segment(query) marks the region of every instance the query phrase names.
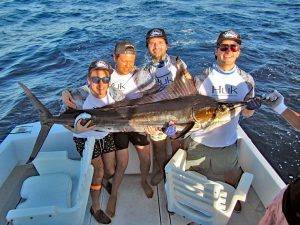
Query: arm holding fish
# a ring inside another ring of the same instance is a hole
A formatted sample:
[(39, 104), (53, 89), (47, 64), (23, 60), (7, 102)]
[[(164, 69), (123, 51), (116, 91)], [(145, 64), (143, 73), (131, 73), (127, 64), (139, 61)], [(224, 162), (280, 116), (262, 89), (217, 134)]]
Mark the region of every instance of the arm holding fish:
[[(168, 136), (172, 136), (175, 135), (176, 131), (176, 125), (174, 121), (169, 121), (169, 123), (166, 127), (160, 128), (153, 126), (148, 126), (145, 128), (145, 132), (150, 135), (155, 139), (159, 138), (160, 139), (165, 139), (167, 135)], [(154, 138), (155, 137), (157, 138)]]
[(66, 128), (73, 133), (76, 133), (77, 134), (85, 132), (94, 130), (96, 129), (96, 125), (93, 125), (91, 126), (92, 121), (90, 120), (86, 123), (84, 123), (83, 119), (79, 119), (75, 125), (74, 126), (74, 127), (68, 125), (64, 125), (65, 129)]
[(77, 134), (85, 132), (94, 130), (96, 129), (96, 125), (90, 125), (92, 124), (92, 120), (90, 120), (85, 123), (83, 123), (83, 119), (79, 119), (75, 125), (74, 127), (74, 131), (73, 132)]
[(282, 116), (285, 120), (297, 130), (300, 131), (300, 114), (287, 107), (284, 102), (284, 97), (276, 90), (273, 91), (273, 92), (267, 95), (263, 96), (263, 97), (270, 108), (271, 108), (276, 112)]
[(246, 108), (242, 110), (242, 115), (245, 117), (250, 117), (254, 114), (255, 110), (249, 109), (247, 109), (247, 106)]
[[(64, 110), (62, 111), (66, 111), (66, 106), (73, 109), (79, 109), (79, 110), (83, 108), (83, 104), (88, 95), (89, 91), (87, 86), (83, 86), (79, 88), (71, 88), (63, 91), (62, 98), (62, 100), (64, 104)], [(63, 126), (72, 132), (77, 133), (74, 127), (67, 125), (65, 125)], [(72, 106), (65, 102), (69, 101), (65, 98), (68, 98), (69, 96), (71, 100), (72, 98)]]
[(82, 105), (89, 92), (89, 90), (87, 86), (85, 85), (79, 88), (73, 88), (67, 89), (62, 92), (62, 100), (64, 104), (65, 105), (70, 108), (74, 109), (78, 109), (78, 101), (82, 101), (79, 103), (82, 107)]
[(73, 104), (74, 100), (69, 90), (67, 89), (68, 90), (64, 90), (62, 93), (62, 100), (64, 104), (65, 105), (70, 108), (75, 109), (76, 109), (76, 106), (74, 102)]
[(189, 72), (187, 68), (187, 66), (185, 62), (179, 57), (177, 55), (176, 60), (177, 66), (179, 70), (181, 70), (187, 80), (189, 80), (193, 78)]
[(245, 117), (250, 117), (254, 114), (255, 110), (259, 108), (261, 105), (261, 99), (255, 96), (254, 86), (255, 86), (253, 77), (251, 75), (247, 74), (246, 75), (246, 81), (250, 89), (249, 93), (246, 96), (244, 100), (248, 102), (247, 103), (246, 108), (242, 110), (242, 115)]

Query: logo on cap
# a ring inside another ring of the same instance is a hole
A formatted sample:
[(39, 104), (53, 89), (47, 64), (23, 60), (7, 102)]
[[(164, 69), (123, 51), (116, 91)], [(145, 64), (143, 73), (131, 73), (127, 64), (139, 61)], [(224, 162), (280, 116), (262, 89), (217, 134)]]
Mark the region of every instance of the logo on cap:
[(108, 70), (109, 69), (107, 64), (105, 62), (101, 61), (97, 61), (95, 65), (95, 67), (100, 68), (107, 69)]
[(154, 29), (150, 34), (149, 36), (163, 36), (162, 31), (157, 29)]
[(109, 64), (102, 60), (95, 60), (97, 61), (93, 61), (90, 65), (88, 71), (89, 75), (93, 69), (94, 70), (101, 69), (106, 70), (111, 74), (113, 71), (112, 67)]
[(229, 31), (225, 31), (221, 32), (218, 38), (217, 43), (218, 45), (221, 44), (222, 41), (226, 39), (230, 39), (235, 41), (240, 44), (241, 44), (242, 40), (241, 42), (240, 34), (237, 32), (233, 30), (227, 30)]
[(232, 31), (227, 31), (222, 35), (224, 39), (225, 38), (235, 38), (239, 39), (239, 36), (236, 32)]

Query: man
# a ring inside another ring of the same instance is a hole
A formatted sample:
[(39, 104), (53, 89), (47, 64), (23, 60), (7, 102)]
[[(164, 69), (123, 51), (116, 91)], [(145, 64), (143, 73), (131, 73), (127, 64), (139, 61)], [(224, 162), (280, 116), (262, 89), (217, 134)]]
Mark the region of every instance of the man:
[[(158, 84), (163, 88), (164, 88), (171, 84), (174, 80), (179, 66), (175, 58), (167, 54), (168, 42), (166, 34), (164, 30), (160, 28), (153, 28), (147, 32), (146, 37), (146, 46), (151, 57), (152, 61), (146, 68), (153, 76)], [(159, 131), (154, 127), (148, 127), (146, 130), (150, 135), (153, 148), (154, 158), (157, 164), (158, 169), (153, 174), (151, 181), (151, 185), (157, 185), (164, 177), (164, 167), (167, 161), (167, 151), (166, 147), (167, 143), (167, 135), (166, 135)], [(183, 144), (183, 140), (175, 140), (171, 142), (173, 153), (175, 153)], [(187, 79), (191, 79), (191, 75), (186, 71), (185, 75)], [(182, 62), (186, 70), (186, 64), (182, 61)]]
[[(111, 194), (108, 201), (106, 212), (109, 216), (113, 217), (115, 214), (118, 190), (121, 183), (128, 164), (128, 150), (129, 140), (135, 146), (140, 160), (141, 180), (141, 185), (147, 197), (152, 199), (153, 191), (147, 180), (150, 168), (150, 145), (147, 139), (146, 134), (142, 134), (134, 132), (121, 132), (119, 133), (114, 133), (113, 136), (116, 147), (116, 167), (114, 177), (113, 177)], [(110, 84), (112, 89), (116, 89), (120, 91), (125, 95), (126, 99), (133, 99), (138, 98), (149, 91), (155, 89), (155, 80), (150, 75), (150, 74), (143, 70), (139, 70), (135, 68), (136, 49), (133, 43), (126, 41), (121, 41), (116, 44), (113, 56), (116, 66), (114, 71), (111, 75), (111, 80)], [(64, 91), (62, 97), (64, 104), (74, 109), (74, 100), (68, 91)]]
[[(215, 179), (222, 180), (234, 186), (237, 184), (242, 172), (238, 162), (237, 139), (237, 128), (239, 117), (238, 115), (228, 123), (207, 133), (200, 130), (191, 134), (187, 141), (187, 162), (186, 169), (198, 171), (205, 175), (211, 179)], [(254, 96), (254, 81), (251, 76), (237, 67), (235, 63), (240, 55), (241, 47), (242, 42), (240, 36), (236, 31), (230, 30), (220, 33), (217, 41), (217, 45), (214, 51), (217, 62), (212, 67), (207, 69), (204, 74), (204, 80), (195, 79), (197, 88), (200, 94), (210, 96), (218, 100), (235, 101), (246, 101)], [(247, 107), (241, 112), (244, 116), (248, 117), (253, 115), (255, 109), (259, 108), (260, 104), (260, 100), (254, 99), (249, 102)]]
[[(113, 133), (117, 151), (116, 152), (116, 171), (114, 177), (113, 176), (112, 191), (108, 203), (106, 213), (111, 216), (114, 216), (115, 212), (118, 190), (128, 164), (128, 149), (129, 141), (135, 146), (140, 160), (141, 182), (142, 187), (147, 197), (152, 199), (153, 191), (147, 180), (150, 168), (150, 143), (148, 142), (146, 134), (142, 134), (134, 132), (120, 132), (118, 133)], [(122, 91), (125, 95), (127, 99), (134, 99), (139, 98), (143, 95), (142, 91), (153, 86), (155, 83), (148, 74), (135, 68), (136, 48), (130, 41), (121, 41), (116, 44), (113, 56), (116, 65), (116, 69), (112, 75), (111, 84), (114, 87)]]
[[(101, 185), (104, 174), (104, 168), (111, 167), (110, 171), (115, 169), (112, 167), (115, 163), (115, 151), (116, 149), (112, 135), (106, 132), (95, 131), (96, 126), (90, 126), (91, 121), (89, 121), (84, 125), (81, 124), (85, 113), (76, 118), (75, 122), (73, 138), (78, 152), (82, 156), (86, 139), (90, 136), (94, 136), (96, 140), (95, 142), (91, 164), (93, 165), (94, 171), (90, 191), (92, 203), (90, 210), (91, 213), (98, 222), (104, 224), (109, 224), (111, 221), (109, 217), (101, 210), (99, 200), (101, 190), (102, 186)], [(97, 107), (102, 107), (109, 104), (113, 104), (116, 100), (110, 87), (109, 89), (110, 78), (113, 70), (109, 64), (101, 60), (98, 60), (91, 63), (88, 70), (87, 81), (90, 87), (90, 92), (86, 99), (83, 103), (77, 101), (77, 108), (80, 108), (82, 104), (82, 109), (91, 109)]]
[(276, 112), (280, 115), (291, 125), (297, 130), (300, 131), (300, 114), (292, 110), (285, 105), (284, 101), (284, 97), (276, 90), (275, 90), (270, 94), (269, 94), (264, 97), (267, 101), (267, 104)]

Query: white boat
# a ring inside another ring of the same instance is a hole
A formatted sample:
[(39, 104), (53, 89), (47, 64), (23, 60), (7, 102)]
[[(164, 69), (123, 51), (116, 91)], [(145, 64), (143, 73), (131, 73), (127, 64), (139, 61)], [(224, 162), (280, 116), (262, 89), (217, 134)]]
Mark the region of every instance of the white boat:
[[(164, 182), (161, 182), (157, 187), (153, 187), (155, 191), (152, 199), (147, 199), (140, 185), (139, 167), (139, 163), (136, 151), (130, 146), (130, 158), (125, 177), (121, 185), (118, 200), (116, 212), (111, 224), (118, 225), (184, 225), (193, 221), (188, 217), (181, 216), (176, 213), (170, 213), (167, 209), (167, 202)], [(228, 224), (233, 225), (253, 225), (257, 224), (264, 213), (266, 208), (280, 190), (285, 187), (285, 184), (279, 176), (257, 149), (242, 129), (238, 126), (239, 145), (240, 157), (239, 161), (244, 172), (248, 172), (253, 174), (253, 180), (247, 195), (246, 201), (242, 203), (242, 213), (232, 213), (230, 218)], [(16, 126), (0, 145), (0, 224), (14, 224), (14, 221), (6, 221), (7, 212), (15, 208), (20, 199), (19, 191), (24, 180), (14, 180), (15, 173), (14, 169), (19, 165), (24, 165), (31, 153), (34, 144), (40, 129), (40, 122)], [(75, 149), (70, 131), (59, 125), (54, 125), (51, 130), (37, 158), (44, 152), (50, 152), (67, 151), (68, 157), (72, 159), (79, 160), (79, 156)], [(89, 200), (83, 211), (83, 221), (82, 225), (94, 225), (98, 224), (89, 213), (90, 203)], [(109, 194), (103, 189), (100, 199), (103, 210), (105, 208)], [(68, 221), (67, 216), (60, 224), (72, 225), (65, 222)], [(25, 177), (31, 176), (29, 169), (28, 173)], [(44, 225), (35, 221), (33, 224)], [(34, 221), (33, 215), (31, 220)]]

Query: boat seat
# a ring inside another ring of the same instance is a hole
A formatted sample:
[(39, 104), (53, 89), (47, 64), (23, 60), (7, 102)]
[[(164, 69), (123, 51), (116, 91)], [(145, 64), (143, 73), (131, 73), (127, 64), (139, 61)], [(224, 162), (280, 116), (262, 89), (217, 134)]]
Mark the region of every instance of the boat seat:
[(6, 217), (8, 221), (15, 225), (63, 225), (67, 224), (78, 225), (82, 225), (86, 211), (89, 194), (90, 186), (93, 174), (93, 169), (91, 162), (95, 139), (91, 137), (85, 142), (85, 149), (81, 160), (72, 160), (67, 157), (67, 151), (40, 152), (33, 163), (39, 174), (38, 176), (33, 176), (26, 179), (23, 183), (20, 194), (22, 198), (21, 203), (14, 209), (9, 211)]
[(223, 182), (209, 180), (202, 174), (192, 171), (185, 171), (186, 161), (186, 150), (179, 149), (165, 167), (166, 179), (165, 187), (166, 191), (168, 212), (173, 212), (186, 218), (198, 224), (205, 225), (223, 225), (227, 224), (233, 211), (235, 205), (237, 201), (245, 201), (247, 193), (251, 185), (253, 179), (253, 175), (247, 172), (243, 173), (239, 183), (236, 189), (230, 185)]
[(55, 174), (48, 174), (41, 176), (34, 176), (27, 179), (23, 183), (21, 191), (21, 195), (22, 199), (28, 199), (18, 206), (19, 209), (24, 208), (31, 208), (44, 206), (55, 205), (59, 207), (68, 208), (66, 207), (71, 207), (71, 199), (72, 181), (69, 175), (61, 173)]

